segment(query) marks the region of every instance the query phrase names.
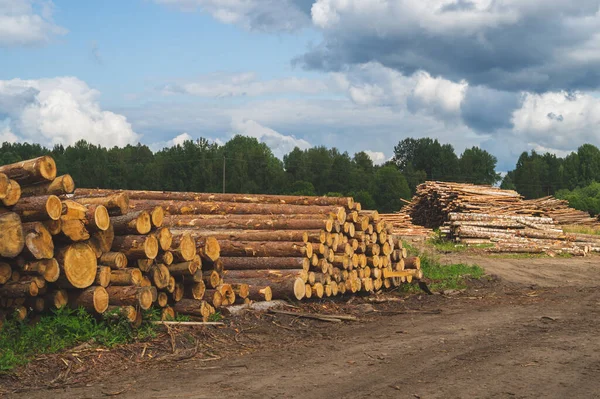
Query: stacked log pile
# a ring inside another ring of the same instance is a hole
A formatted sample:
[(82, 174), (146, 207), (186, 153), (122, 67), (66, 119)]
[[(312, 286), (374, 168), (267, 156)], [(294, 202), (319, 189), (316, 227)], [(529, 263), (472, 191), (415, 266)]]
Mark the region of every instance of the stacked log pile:
[(524, 200), (517, 192), (489, 186), (479, 186), (467, 184), (428, 181), (418, 186), (413, 200), (398, 214), (387, 216), (388, 220), (398, 225), (400, 231), (403, 227), (410, 232), (412, 223), (434, 229), (439, 228), (441, 233), (449, 239), (468, 245), (492, 244), (488, 251), (495, 252), (550, 253), (568, 253), (576, 255), (583, 255), (598, 248), (598, 239), (594, 236), (581, 234), (577, 235), (564, 233), (560, 225), (573, 224), (592, 225), (598, 222), (586, 213), (570, 208), (567, 202), (553, 197), (546, 197), (534, 200)]
[[(217, 307), (236, 303), (279, 298), (319, 298), (359, 292), (369, 293), (421, 277), (421, 271), (410, 262), (405, 270), (406, 253), (398, 239), (391, 235), (392, 226), (384, 222), (376, 211), (365, 211), (350, 198), (168, 192), (77, 189), (75, 195), (99, 196), (125, 194), (130, 198), (130, 209), (146, 210), (153, 206), (163, 206), (165, 211), (164, 225), (169, 227), (175, 238), (187, 233), (196, 240), (204, 269), (206, 289), (202, 299)], [(212, 239), (217, 241), (215, 245), (208, 245)], [(222, 272), (221, 279), (214, 271)], [(220, 251), (212, 251), (218, 246)]]
[(160, 308), (165, 319), (178, 313), (207, 318), (218, 308), (238, 303), (284, 298), (297, 299), (330, 297), (347, 293), (370, 293), (423, 277), (418, 258), (408, 258), (402, 243), (391, 234), (392, 226), (381, 219), (376, 211), (365, 211), (350, 198), (255, 195), (75, 189), (73, 179), (68, 175), (56, 177), (56, 165), (49, 156), (0, 167), (0, 268), (0, 321), (9, 313), (23, 320), (27, 315), (63, 307), (82, 307), (95, 314), (107, 317), (123, 317), (135, 324), (141, 323), (142, 312), (152, 307)]
[(382, 220), (391, 225), (393, 235), (398, 239), (408, 239), (425, 240), (433, 235), (433, 231), (432, 229), (417, 225), (413, 223), (411, 217), (407, 213), (401, 212), (396, 213), (386, 214), (380, 214)]

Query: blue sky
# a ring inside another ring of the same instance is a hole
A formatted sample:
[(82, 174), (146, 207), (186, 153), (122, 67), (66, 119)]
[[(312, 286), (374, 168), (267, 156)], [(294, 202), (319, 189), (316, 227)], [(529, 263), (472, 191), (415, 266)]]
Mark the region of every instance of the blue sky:
[(392, 157), (394, 144), (407, 137), (432, 137), (454, 145), (458, 152), (477, 144), (498, 156), (500, 170), (510, 170), (520, 152), (534, 149), (563, 155), (588, 141), (599, 146), (600, 102), (597, 87), (600, 82), (600, 0), (542, 2), (535, 0), (493, 2), (489, 0), (114, 0), (94, 1), (58, 0), (0, 0), (0, 139), (11, 141), (36, 141), (46, 145), (70, 144), (82, 138), (105, 146), (142, 142), (156, 149), (202, 136), (222, 143), (237, 132), (255, 137), (269, 144), (278, 157), (295, 147), (332, 146), (351, 152), (366, 150), (377, 163)]

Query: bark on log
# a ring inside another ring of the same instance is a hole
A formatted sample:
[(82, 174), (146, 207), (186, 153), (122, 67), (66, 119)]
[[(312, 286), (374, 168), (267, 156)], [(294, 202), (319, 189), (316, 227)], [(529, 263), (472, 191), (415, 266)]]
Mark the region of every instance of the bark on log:
[(204, 300), (209, 303), (216, 308), (220, 308), (223, 302), (223, 297), (221, 293), (217, 290), (215, 289), (207, 289), (204, 293)]
[(0, 213), (13, 212), (19, 214), (23, 222), (28, 222), (49, 220), (57, 220), (60, 218), (63, 209), (61, 201), (57, 196), (51, 195), (47, 196), (31, 197), (22, 199), (14, 206), (10, 208), (10, 212), (8, 209), (0, 209)]
[(59, 234), (61, 231), (62, 223), (60, 219), (58, 220), (49, 220), (41, 221), (50, 233), (52, 236)]
[(109, 212), (110, 216), (115, 216), (124, 215), (128, 213), (129, 209), (129, 197), (125, 194), (121, 193), (119, 194), (115, 194), (103, 197), (82, 197), (77, 195), (77, 190), (75, 190), (75, 194), (67, 196), (68, 198), (73, 199), (82, 204), (87, 205), (102, 205), (106, 207)]
[(265, 270), (269, 269), (273, 270), (282, 269), (302, 269), (308, 271), (310, 266), (310, 260), (305, 257), (223, 257), (222, 260), (224, 269), (229, 270)]
[(199, 299), (203, 299), (206, 289), (204, 282), (200, 281), (202, 282), (197, 282), (192, 284), (186, 285), (185, 284), (184, 293), (184, 297), (188, 298)]
[(72, 193), (75, 188), (75, 184), (71, 176), (67, 174), (67, 175), (58, 176), (53, 181), (41, 183), (33, 185), (28, 185), (21, 188), (21, 196), (24, 197), (47, 195), (56, 195), (58, 196)]
[(232, 283), (230, 285), (236, 296), (242, 299), (248, 298), (250, 291), (249, 285), (244, 283)]
[(0, 262), (0, 285), (4, 284), (10, 280), (12, 273), (12, 269), (10, 265), (6, 263), (2, 262)]
[(2, 200), (3, 205), (8, 207), (16, 205), (20, 199), (22, 194), (20, 185), (14, 180), (9, 180), (9, 184), (8, 189), (5, 196)]
[(43, 156), (33, 159), (2, 166), (0, 166), (0, 172), (23, 185), (29, 185), (42, 182), (51, 181), (55, 179), (57, 169), (54, 160), (49, 156)]
[(104, 231), (98, 231), (93, 234), (90, 240), (96, 248), (97, 247), (102, 253), (106, 252), (110, 252), (115, 238), (114, 231), (113, 227), (111, 223), (108, 229)]
[(300, 300), (305, 297), (306, 289), (305, 283), (302, 278), (299, 278), (291, 276), (284, 276), (286, 277), (264, 279), (258, 278), (245, 278), (241, 281), (232, 279), (231, 282), (243, 282), (249, 284), (251, 293), (250, 297), (252, 300), (253, 292), (253, 287), (257, 286), (262, 287), (269, 287), (271, 291), (271, 295), (272, 299), (295, 299)]
[(231, 280), (236, 282), (245, 279), (260, 279), (276, 281), (280, 279), (300, 278), (304, 283), (308, 282), (308, 277), (309, 273), (304, 270), (298, 269), (296, 270), (225, 270), (223, 273), (223, 277), (225, 281)]
[(15, 213), (6, 213), (0, 215), (0, 256), (9, 258), (13, 258), (20, 254), (24, 247), (25, 241), (21, 220), (19, 216)]
[(116, 235), (144, 235), (150, 232), (152, 228), (150, 213), (146, 211), (138, 211), (136, 212), (131, 212), (124, 215), (111, 218), (111, 220)]
[(201, 266), (199, 259), (195, 259), (195, 260), (178, 263), (169, 265), (168, 268), (171, 275), (177, 277), (192, 277)]
[[(94, 282), (95, 285), (102, 287), (106, 287), (113, 283), (112, 280), (111, 272), (111, 268), (108, 266), (99, 266), (96, 274), (96, 278)], [(119, 284), (114, 284), (117, 285)]]
[(208, 318), (210, 315), (210, 310), (207, 306), (208, 304), (205, 300), (187, 299), (183, 299), (177, 302), (173, 307), (176, 313), (187, 315), (200, 317), (204, 317)]
[(25, 235), (25, 241), (24, 256), (28, 256), (34, 259), (51, 259), (54, 255), (54, 244), (52, 236), (43, 224), (39, 222), (23, 223), (23, 232)]
[(61, 286), (67, 288), (71, 287), (76, 288), (86, 288), (93, 284), (96, 276), (97, 268), (97, 259), (95, 254), (91, 247), (86, 243), (76, 243), (60, 249), (56, 250), (56, 259), (61, 269), (61, 275), (57, 282)]
[(115, 251), (124, 253), (128, 259), (155, 259), (158, 254), (158, 240), (153, 235), (130, 235), (126, 236), (119, 236), (115, 237), (111, 247), (112, 251)]
[(126, 255), (120, 252), (107, 252), (103, 253), (99, 259), (99, 263), (105, 265), (109, 266), (113, 269), (123, 269), (127, 267), (128, 261)]
[(257, 241), (253, 242), (239, 241), (220, 241), (221, 255), (225, 257), (304, 257), (311, 258), (313, 253), (312, 246), (303, 242), (265, 242)]
[[(213, 237), (218, 240), (239, 241), (287, 241), (308, 242), (308, 232), (300, 230), (275, 230), (271, 231), (265, 230), (204, 230), (177, 227), (171, 228), (174, 233), (183, 232), (189, 233), (196, 237)], [(323, 241), (320, 241), (321, 235), (321, 230), (313, 230), (310, 232), (316, 232), (310, 237), (317, 240), (313, 242), (324, 242), (324, 231), (322, 231)]]
[[(293, 215), (222, 215), (222, 217), (213, 217), (218, 215), (211, 215), (211, 217), (202, 217), (202, 215), (186, 216), (177, 215), (173, 216), (165, 216), (164, 225), (170, 227), (187, 227), (207, 229), (215, 229), (233, 230), (237, 229), (258, 230), (312, 230), (323, 229), (331, 233), (333, 226), (333, 219), (319, 215), (315, 215), (319, 218), (306, 219), (288, 218), (284, 216), (295, 216)], [(247, 216), (244, 218), (238, 218), (233, 216)], [(261, 218), (256, 216), (266, 216)]]
[(421, 269), (420, 257), (408, 257), (410, 258), (403, 259), (404, 269), (417, 269), (417, 270)]
[[(150, 191), (134, 190), (123, 190), (133, 200), (156, 200), (165, 201), (169, 200), (188, 201), (209, 201), (243, 203), (275, 204), (310, 205), (333, 206), (342, 206), (350, 209), (354, 209), (354, 199), (350, 197), (325, 197), (303, 196), (281, 195), (264, 195), (242, 194), (219, 194), (186, 192)], [(110, 194), (115, 190), (87, 189), (77, 189), (76, 195), (98, 196)]]
[(153, 302), (153, 297), (151, 287), (121, 286), (110, 286), (106, 288), (106, 290), (109, 296), (109, 305), (126, 306), (139, 306), (141, 309), (146, 310), (150, 308)]
[(37, 296), (39, 291), (38, 285), (33, 281), (21, 280), (23, 281), (12, 281), (0, 286), (0, 298), (24, 298), (30, 296)]
[(206, 286), (210, 288), (214, 288), (218, 287), (221, 281), (221, 277), (218, 273), (213, 270), (208, 270), (210, 271), (206, 271), (202, 272), (202, 277), (204, 282)]
[(56, 309), (60, 309), (64, 307), (68, 304), (69, 300), (68, 291), (63, 289), (59, 289), (45, 295), (46, 302), (51, 306)]
[(110, 273), (110, 281), (111, 285), (124, 286), (140, 286), (143, 278), (141, 271), (137, 268), (127, 268), (123, 269), (113, 270)]
[(93, 286), (95, 287), (90, 287), (82, 291), (73, 291), (69, 293), (70, 304), (74, 307), (82, 307), (88, 311), (94, 313), (102, 314), (106, 311), (109, 305), (109, 295), (104, 287)]

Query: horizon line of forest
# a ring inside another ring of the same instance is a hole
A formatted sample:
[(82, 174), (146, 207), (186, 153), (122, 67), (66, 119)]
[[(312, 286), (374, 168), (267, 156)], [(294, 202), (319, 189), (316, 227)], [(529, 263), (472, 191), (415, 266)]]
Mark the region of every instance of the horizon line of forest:
[(44, 155), (51, 155), (56, 161), (59, 174), (71, 174), (78, 187), (96, 188), (209, 192), (352, 196), (363, 205), (364, 209), (376, 209), (381, 212), (396, 212), (412, 197), (418, 184), (430, 180), (492, 185), (500, 184), (501, 188), (515, 190), (528, 199), (551, 195), (568, 200), (571, 206), (595, 214), (600, 214), (600, 166), (600, 149), (591, 144), (585, 144), (563, 158), (550, 153), (522, 152), (514, 168), (502, 178), (496, 170), (497, 158), (487, 151), (476, 146), (466, 149), (458, 156), (451, 144), (441, 144), (437, 139), (423, 138), (405, 138), (394, 147), (394, 158), (381, 165), (375, 165), (365, 151), (354, 154), (320, 146), (302, 150), (296, 147), (281, 159), (276, 158), (267, 144), (259, 142), (256, 138), (237, 135), (222, 145), (200, 138), (154, 151), (142, 144), (108, 148), (83, 141), (67, 146), (58, 144), (51, 149), (32, 143), (3, 143), (0, 149), (0, 163), (7, 164)]

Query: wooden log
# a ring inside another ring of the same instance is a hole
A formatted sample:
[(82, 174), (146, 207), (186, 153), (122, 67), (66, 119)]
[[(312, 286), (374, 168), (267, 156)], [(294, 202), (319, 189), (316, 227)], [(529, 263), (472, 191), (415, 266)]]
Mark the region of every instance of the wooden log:
[[(154, 233), (155, 237), (158, 239), (160, 248), (163, 251), (169, 251), (172, 245), (173, 240), (173, 236), (169, 228), (165, 227), (159, 227)], [(172, 258), (172, 253), (171, 256)]]
[(217, 261), (220, 257), (221, 252), (220, 245), (219, 241), (212, 237), (208, 237), (204, 238), (196, 238), (196, 246), (199, 254), (202, 258), (207, 260), (213, 262)]
[(46, 228), (50, 233), (52, 236), (59, 234), (61, 231), (62, 223), (60, 219), (56, 220), (46, 220), (42, 221), (42, 222)]
[(244, 283), (232, 283), (230, 285), (236, 296), (242, 299), (245, 299), (249, 297), (250, 291), (249, 285)]
[(221, 293), (222, 297), (222, 302), (221, 306), (229, 306), (234, 304), (235, 302), (236, 296), (234, 291), (230, 284), (222, 284), (217, 287), (217, 290)]
[(104, 231), (98, 231), (92, 234), (91, 241), (93, 246), (98, 248), (101, 253), (110, 252), (112, 247), (115, 236), (114, 233), (114, 229), (111, 223), (108, 229)]
[(311, 258), (313, 253), (312, 246), (303, 242), (287, 242), (253, 241), (249, 242), (245, 241), (220, 241), (221, 255), (227, 257), (304, 257)]
[(45, 295), (44, 297), (48, 305), (56, 309), (60, 309), (68, 305), (69, 300), (68, 291), (63, 289), (59, 289), (51, 292)]
[(206, 289), (204, 295), (204, 300), (216, 308), (220, 308), (222, 306), (223, 302), (223, 296), (218, 290), (214, 289)]
[(153, 259), (139, 259), (135, 261), (135, 263), (140, 270), (145, 273), (149, 272), (151, 268), (154, 264), (155, 263)]
[[(190, 227), (215, 230), (219, 229), (230, 230), (240, 229), (245, 230), (314, 230), (323, 229), (331, 233), (333, 227), (333, 219), (320, 215), (312, 215), (318, 217), (314, 218), (301, 219), (294, 217), (297, 215), (210, 215), (210, 218), (199, 215), (187, 216), (176, 215), (172, 216), (165, 216), (164, 225), (170, 227)], [(245, 216), (242, 218), (235, 216)]]
[(173, 307), (174, 311), (179, 314), (181, 314), (206, 318), (210, 317), (210, 310), (207, 306), (208, 304), (206, 300), (187, 299), (183, 299), (177, 302)]
[(109, 305), (126, 306), (139, 306), (141, 309), (146, 310), (152, 306), (153, 298), (151, 287), (123, 286), (110, 286), (106, 288), (106, 290), (109, 296)]
[(18, 213), (23, 222), (28, 222), (50, 220), (59, 220), (63, 210), (61, 200), (56, 196), (50, 195), (48, 196), (43, 196), (24, 198), (19, 201), (16, 205), (9, 209), (0, 209), (0, 213), (13, 212)]
[(223, 267), (228, 270), (244, 270), (291, 269), (302, 269), (308, 271), (310, 266), (310, 260), (305, 257), (222, 257)]
[[(198, 237), (213, 237), (218, 240), (237, 241), (285, 241), (308, 242), (309, 238), (307, 231), (297, 230), (214, 230), (202, 230), (176, 227), (171, 229), (176, 232), (184, 232), (189, 233)], [(325, 238), (325, 232), (321, 230), (311, 230), (311, 238), (318, 240), (312, 242), (324, 242)], [(323, 240), (320, 240), (322, 236)]]
[(260, 279), (277, 281), (279, 279), (288, 280), (291, 278), (300, 278), (305, 284), (308, 280), (309, 273), (304, 270), (299, 269), (295, 270), (224, 270), (223, 277), (225, 281), (242, 281), (245, 279)]
[(172, 253), (173, 252), (167, 251), (159, 255), (157, 259), (159, 262), (164, 264), (168, 266), (172, 264), (173, 264), (174, 258), (174, 257)]
[(8, 263), (0, 262), (0, 285), (4, 284), (10, 280), (11, 278), (12, 273), (12, 269), (10, 265)]
[(107, 309), (103, 315), (106, 319), (113, 320), (124, 319), (130, 323), (134, 323), (136, 321), (138, 312), (134, 306), (108, 306)]
[(58, 176), (54, 180), (33, 185), (29, 185), (22, 187), (21, 192), (22, 197), (38, 196), (45, 195), (56, 195), (58, 196), (72, 193), (75, 188), (75, 183), (71, 176), (67, 174), (67, 175)]
[(61, 228), (62, 238), (58, 237), (57, 239), (62, 242), (67, 242), (72, 241), (76, 242), (89, 240), (91, 237), (89, 232), (87, 229), (83, 220), (61, 220)]
[(207, 271), (203, 271), (202, 274), (202, 279), (207, 287), (211, 288), (215, 288), (219, 285), (221, 281), (221, 277), (218, 273), (213, 270), (209, 270)]
[[(341, 206), (350, 209), (354, 209), (354, 199), (350, 197), (325, 197), (303, 196), (281, 195), (228, 194), (220, 194), (188, 192), (151, 191), (133, 190), (123, 190), (133, 200), (151, 200), (166, 201), (170, 200), (183, 201), (199, 201), (222, 202), (268, 204), (314, 205), (329, 206)], [(97, 196), (112, 194), (116, 190), (86, 189), (77, 189), (76, 194), (80, 195)]]
[(0, 199), (3, 199), (7, 197), (10, 186), (10, 179), (4, 173), (0, 173)]
[(117, 236), (115, 237), (111, 247), (112, 251), (123, 252), (128, 259), (155, 259), (158, 254), (158, 240), (153, 235), (129, 235), (127, 236)]
[(142, 273), (138, 268), (127, 268), (123, 269), (113, 270), (110, 273), (110, 282), (112, 285), (129, 286), (140, 286), (143, 278)]
[[(106, 287), (110, 285), (110, 284), (114, 284), (112, 280), (111, 269), (109, 266), (99, 266), (98, 269), (94, 283), (96, 285), (102, 287)], [(114, 285), (118, 285), (120, 284), (116, 284)]]
[(165, 215), (164, 210), (162, 206), (156, 206), (151, 210), (150, 211), (151, 219), (151, 223), (153, 228), (158, 228), (162, 227), (164, 221), (164, 217)]
[(150, 268), (150, 272), (151, 280), (154, 286), (160, 289), (164, 289), (167, 288), (170, 282), (170, 272), (168, 268), (164, 265), (160, 264), (155, 264)]
[(163, 292), (158, 292), (157, 300), (156, 302), (159, 307), (163, 308), (167, 306), (168, 304), (169, 297), (168, 297), (167, 293)]
[(179, 263), (172, 264), (167, 267), (171, 275), (177, 277), (192, 277), (202, 266), (200, 259), (198, 257), (193, 260)]
[(104, 313), (107, 309), (109, 305), (109, 295), (104, 287), (94, 286), (81, 291), (73, 291), (69, 293), (70, 304), (74, 307), (82, 307), (88, 311), (93, 313), (94, 312), (100, 314)]
[(106, 207), (112, 217), (113, 216), (126, 215), (129, 211), (129, 197), (125, 194), (122, 193), (110, 195), (103, 197), (89, 197), (81, 196), (77, 195), (77, 190), (75, 190), (75, 194), (67, 197), (75, 200), (80, 203), (86, 205), (102, 205)]
[(11, 179), (15, 180), (22, 185), (29, 185), (42, 182), (51, 181), (55, 179), (57, 169), (54, 160), (49, 156), (42, 156), (40, 157), (3, 166), (0, 166), (0, 173), (4, 174)]
[(128, 262), (127, 258), (125, 254), (120, 252), (104, 252), (99, 259), (99, 263), (109, 266), (113, 269), (123, 269), (127, 267)]
[(68, 288), (86, 288), (92, 285), (96, 277), (97, 267), (97, 259), (95, 254), (91, 247), (86, 243), (76, 243), (63, 248), (59, 248), (56, 252), (56, 258), (61, 270), (61, 275), (57, 282), (61, 287)]
[(23, 232), (25, 235), (25, 241), (24, 256), (33, 259), (51, 259), (54, 255), (54, 243), (51, 234), (42, 223), (39, 222), (23, 223)]
[(176, 287), (176, 281), (174, 277), (174, 276), (171, 275), (168, 286), (166, 287), (166, 291), (170, 293), (173, 293)]
[(21, 253), (25, 245), (25, 238), (20, 217), (15, 213), (5, 213), (0, 215), (0, 256), (10, 258), (15, 257)]
[(124, 215), (111, 218), (111, 220), (116, 235), (144, 235), (150, 232), (152, 228), (150, 213), (146, 211), (138, 211), (136, 212), (131, 212)]
[(174, 302), (178, 302), (178, 301), (182, 300), (183, 297), (185, 292), (185, 287), (183, 283), (179, 282), (178, 281), (175, 285), (175, 289), (173, 290), (172, 297)]
[(24, 298), (30, 296), (38, 296), (39, 288), (35, 281), (27, 280), (21, 280), (19, 281), (14, 281), (8, 282), (0, 287), (0, 297), (7, 298)]
[(204, 282), (200, 281), (192, 284), (185, 285), (184, 292), (184, 297), (188, 298), (199, 299), (203, 299), (206, 290), (206, 286)]
[(409, 257), (403, 260), (404, 269), (413, 269), (420, 270), (421, 268), (420, 258), (418, 257)]
[(33, 297), (27, 298), (24, 304), (26, 307), (31, 309), (35, 312), (40, 313), (45, 311), (46, 309), (46, 302), (44, 298), (39, 296), (37, 297)]
[(189, 261), (193, 260), (196, 255), (196, 244), (194, 240), (191, 235), (184, 233), (179, 234), (173, 234), (172, 245), (172, 253), (176, 261)]
[(14, 180), (9, 180), (9, 184), (7, 192), (5, 197), (1, 200), (4, 206), (9, 206), (7, 207), (13, 206), (17, 204), (21, 197), (21, 188), (19, 184)]
[[(268, 287), (271, 289), (271, 295), (272, 299), (295, 299), (300, 300), (305, 297), (306, 289), (305, 282), (302, 278), (291, 276), (286, 276), (281, 278), (270, 278), (266, 279), (256, 278), (244, 278), (242, 282), (249, 284), (251, 293), (250, 298), (252, 299), (253, 286)], [(240, 280), (230, 279), (234, 282), (241, 282)]]

